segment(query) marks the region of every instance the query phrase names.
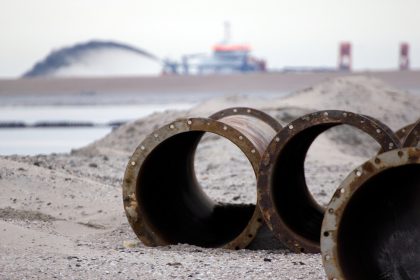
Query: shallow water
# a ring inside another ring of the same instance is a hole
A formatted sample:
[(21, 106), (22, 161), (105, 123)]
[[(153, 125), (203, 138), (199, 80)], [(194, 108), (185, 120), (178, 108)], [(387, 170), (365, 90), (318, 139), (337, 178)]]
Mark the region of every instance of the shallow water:
[(72, 106), (68, 105), (54, 106), (50, 105), (34, 106), (6, 106), (0, 107), (0, 122), (22, 122), (29, 126), (38, 122), (42, 122), (46, 121), (51, 122), (61, 121), (72, 122), (90, 122), (96, 126), (90, 127), (66, 127), (54, 128), (43, 127), (35, 128), (31, 127), (23, 128), (0, 128), (0, 155), (9, 155), (13, 154), (28, 155), (70, 152), (73, 148), (79, 148), (103, 137), (113, 129), (107, 123), (118, 121), (128, 121), (143, 117), (154, 112), (161, 112), (170, 109), (182, 110), (190, 108), (195, 104), (189, 103), (170, 103), (166, 104), (151, 104), (119, 105), (84, 105)]
[(57, 153), (66, 153), (71, 151), (71, 149), (82, 147), (95, 140), (99, 139), (104, 136), (113, 129), (110, 127), (78, 127), (74, 128), (70, 127), (71, 128), (14, 128), (0, 129), (0, 155), (7, 155), (15, 154), (28, 155), (44, 154)]
[(56, 121), (86, 121), (101, 125), (116, 121), (128, 121), (143, 117), (154, 112), (159, 112), (170, 109), (174, 109), (181, 110), (190, 108), (194, 105), (191, 103), (169, 103), (167, 104), (136, 104), (132, 105), (128, 104), (124, 105), (61, 105), (57, 106), (51, 105), (23, 106), (8, 106), (0, 107), (0, 122), (14, 121), (19, 122), (23, 122), (29, 125), (39, 122), (47, 121), (51, 122)]

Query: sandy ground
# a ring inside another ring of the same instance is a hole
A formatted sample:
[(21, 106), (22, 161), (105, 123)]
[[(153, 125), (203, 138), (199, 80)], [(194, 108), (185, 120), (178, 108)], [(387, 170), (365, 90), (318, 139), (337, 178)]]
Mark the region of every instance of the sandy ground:
[[(307, 254), (294, 254), (284, 249), (266, 232), (258, 237), (249, 249), (234, 251), (219, 249), (206, 249), (184, 244), (153, 248), (146, 247), (137, 240), (126, 219), (122, 204), (121, 191), (121, 182), (127, 160), (135, 148), (145, 136), (158, 127), (182, 116), (205, 116), (222, 108), (232, 106), (254, 106), (276, 117), (283, 125), (306, 113), (321, 109), (343, 109), (370, 115), (383, 121), (395, 130), (420, 118), (420, 99), (390, 86), (379, 80), (368, 77), (341, 77), (312, 86), (285, 98), (268, 101), (236, 96), (211, 100), (201, 104), (189, 111), (171, 111), (152, 115), (120, 127), (102, 139), (69, 154), (54, 154), (46, 156), (14, 156), (0, 157), (0, 279), (234, 279), (325, 279), (320, 256)], [(311, 191), (317, 200), (324, 204), (328, 203), (331, 194), (349, 172), (377, 152), (379, 146), (369, 138), (352, 128), (342, 126), (330, 130), (319, 137), (310, 149), (305, 165), (307, 180)], [(201, 141), (196, 157), (197, 176), (204, 189), (213, 200), (239, 203), (256, 201), (255, 180), (250, 167), (243, 155), (228, 142), (215, 136), (209, 135)]]

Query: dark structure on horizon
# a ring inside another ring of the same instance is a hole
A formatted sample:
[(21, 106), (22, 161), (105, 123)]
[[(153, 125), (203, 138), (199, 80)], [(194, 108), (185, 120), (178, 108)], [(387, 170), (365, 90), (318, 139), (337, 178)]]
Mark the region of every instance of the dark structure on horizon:
[(410, 68), (409, 49), (409, 44), (405, 42), (400, 44), (399, 61), (399, 69), (403, 71), (405, 70), (409, 70)]
[(229, 74), (255, 72), (266, 72), (266, 61), (262, 59), (259, 59), (251, 55), (251, 47), (245, 44), (230, 44), (230, 24), (226, 21), (225, 28), (224, 39), (219, 43), (213, 46), (213, 51), (211, 55), (207, 55), (203, 53), (191, 54), (183, 55), (180, 64), (175, 61), (164, 60), (164, 65), (163, 74), (178, 74), (187, 75), (196, 74), (200, 75), (213, 74)]
[(350, 42), (342, 42), (340, 45), (339, 49), (338, 68), (339, 71), (351, 71), (352, 69), (352, 46)]

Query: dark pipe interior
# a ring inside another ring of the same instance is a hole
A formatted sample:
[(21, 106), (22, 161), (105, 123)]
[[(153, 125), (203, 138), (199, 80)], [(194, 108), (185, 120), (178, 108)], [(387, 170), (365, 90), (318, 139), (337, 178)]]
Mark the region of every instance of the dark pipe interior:
[(339, 225), (337, 248), (339, 252), (339, 263), (345, 274), (345, 279), (378, 279), (409, 280), (420, 279), (420, 165), (413, 164), (389, 169), (375, 176), (360, 187), (349, 201)]
[(142, 212), (145, 218), (154, 231), (171, 244), (184, 243), (207, 247), (214, 247), (221, 246), (233, 240), (244, 230), (251, 218), (255, 209), (255, 205), (246, 205), (230, 204), (220, 205), (216, 204), (208, 198), (197, 181), (194, 170), (194, 152), (204, 132), (191, 131), (176, 135), (164, 141), (149, 154), (141, 168), (137, 183), (138, 193), (137, 198), (140, 203)]
[(273, 171), (272, 177), (273, 181), (271, 190), (274, 203), (277, 211), (289, 228), (301, 236), (314, 242), (319, 243), (320, 237), (320, 232), (324, 211), (313, 198), (306, 184), (304, 168), (304, 164), (307, 152), (310, 146), (317, 136), (337, 124), (324, 124), (309, 128), (295, 135), (286, 145), (277, 158)]

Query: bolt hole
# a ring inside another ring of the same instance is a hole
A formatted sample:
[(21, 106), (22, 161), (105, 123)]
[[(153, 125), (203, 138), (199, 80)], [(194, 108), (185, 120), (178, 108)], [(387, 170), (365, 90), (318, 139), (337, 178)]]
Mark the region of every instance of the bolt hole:
[(326, 237), (330, 236), (329, 235), (329, 232), (326, 231), (326, 233), (325, 231), (323, 235)]

